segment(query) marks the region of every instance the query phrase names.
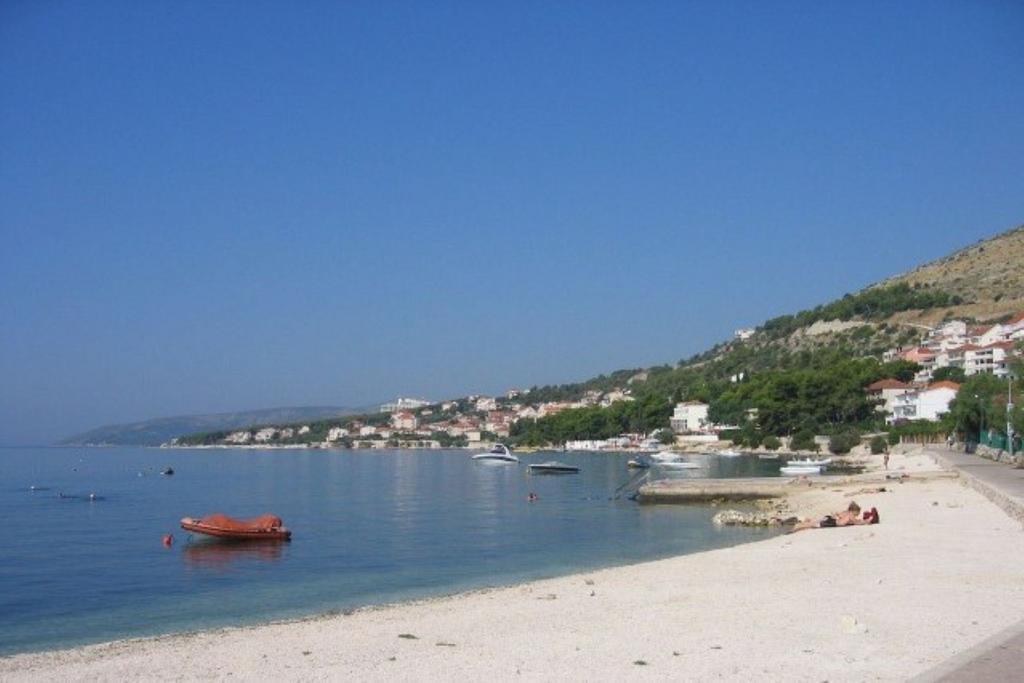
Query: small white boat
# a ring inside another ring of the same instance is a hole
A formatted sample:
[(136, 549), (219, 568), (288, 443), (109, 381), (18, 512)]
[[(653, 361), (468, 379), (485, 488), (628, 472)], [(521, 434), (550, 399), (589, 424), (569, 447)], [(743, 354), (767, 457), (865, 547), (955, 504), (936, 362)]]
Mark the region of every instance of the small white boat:
[(826, 467), (832, 463), (832, 458), (825, 458), (823, 459), (817, 459), (813, 460), (809, 459), (799, 459), (787, 461), (786, 465), (796, 467)]
[(800, 476), (817, 475), (821, 475), (821, 468), (814, 466), (787, 466), (780, 467), (781, 474)]
[(702, 469), (699, 464), (687, 461), (680, 461), (676, 462), (662, 462), (656, 463), (656, 466), (665, 469), (685, 469), (689, 470)]
[(673, 462), (681, 459), (681, 455), (670, 451), (661, 451), (648, 455), (649, 458), (657, 462)]
[(532, 474), (571, 474), (580, 472), (580, 467), (554, 461), (549, 462), (533, 464), (528, 465), (529, 472)]
[(642, 460), (638, 459), (631, 459), (627, 461), (627, 468), (634, 469), (645, 469), (650, 467), (650, 464)]
[(758, 458), (762, 460), (777, 460), (781, 457), (776, 453), (758, 453)]
[(738, 457), (743, 455), (742, 453), (734, 449), (727, 449), (718, 453), (719, 456), (726, 457)]
[(513, 455), (508, 447), (501, 443), (497, 443), (488, 451), (471, 456), (473, 460), (482, 461), (505, 462), (510, 463), (519, 463), (519, 458)]

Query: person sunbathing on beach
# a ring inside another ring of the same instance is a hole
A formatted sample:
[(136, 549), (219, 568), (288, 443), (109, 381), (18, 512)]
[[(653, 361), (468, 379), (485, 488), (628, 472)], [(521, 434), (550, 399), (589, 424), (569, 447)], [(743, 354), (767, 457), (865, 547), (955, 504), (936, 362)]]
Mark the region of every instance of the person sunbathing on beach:
[(807, 520), (797, 523), (791, 531), (796, 531), (813, 528), (824, 528), (856, 525), (875, 524), (879, 522), (879, 515), (875, 507), (861, 515), (861, 507), (855, 502), (851, 502), (847, 510), (826, 516), (819, 520)]

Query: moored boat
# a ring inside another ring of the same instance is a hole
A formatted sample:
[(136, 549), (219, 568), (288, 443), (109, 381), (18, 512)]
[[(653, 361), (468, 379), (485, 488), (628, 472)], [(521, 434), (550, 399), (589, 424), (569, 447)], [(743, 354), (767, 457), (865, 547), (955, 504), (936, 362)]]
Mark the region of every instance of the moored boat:
[(225, 539), (240, 540), (290, 540), (291, 531), (284, 526), (280, 518), (271, 514), (266, 514), (249, 520), (241, 520), (219, 513), (215, 513), (199, 519), (186, 517), (181, 520), (181, 528), (187, 531)]
[(657, 467), (664, 469), (700, 469), (701, 467), (699, 464), (687, 461), (675, 461), (673, 462), (663, 462), (657, 463)]
[(519, 458), (511, 454), (511, 450), (505, 445), (497, 442), (490, 450), (485, 452), (476, 454), (472, 456), (472, 460), (483, 461), (489, 461), (515, 463), (519, 462)]
[(636, 458), (626, 461), (627, 468), (634, 469), (646, 469), (650, 467), (650, 464), (643, 460)]
[(821, 468), (816, 466), (792, 466), (788, 465), (780, 468), (782, 474), (799, 476), (801, 475), (805, 476), (810, 475), (821, 475)]
[(529, 472), (533, 474), (568, 474), (577, 473), (581, 470), (579, 467), (555, 461), (549, 461), (549, 462), (533, 464), (528, 465)]
[(652, 460), (658, 462), (671, 462), (681, 460), (681, 455), (670, 451), (660, 451), (647, 456)]
[(809, 459), (796, 459), (787, 461), (787, 466), (802, 467), (826, 467), (832, 463), (832, 458), (817, 459), (813, 460)]

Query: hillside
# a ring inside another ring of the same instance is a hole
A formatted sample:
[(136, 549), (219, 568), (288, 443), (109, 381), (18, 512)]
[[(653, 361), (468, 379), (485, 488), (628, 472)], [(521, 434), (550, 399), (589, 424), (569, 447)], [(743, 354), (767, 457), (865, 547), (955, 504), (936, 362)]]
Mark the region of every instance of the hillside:
[(192, 415), (158, 418), (132, 423), (103, 426), (62, 440), (59, 445), (80, 445), (157, 446), (173, 438), (192, 433), (233, 429), (241, 427), (330, 418), (361, 412), (366, 408), (357, 409), (342, 407), (287, 407), (226, 413)]
[[(919, 366), (906, 360), (884, 362), (883, 353), (899, 346), (916, 346), (931, 326), (948, 319), (960, 319), (972, 324), (999, 321), (1024, 310), (1024, 226), (959, 250), (951, 255), (814, 308), (767, 320), (745, 339), (731, 339), (677, 364), (619, 370), (581, 382), (532, 388), (514, 398), (497, 398), (487, 409), (468, 399), (419, 411), (415, 426), (391, 429), (386, 414), (300, 425), (295, 422), (268, 423), (280, 432), (263, 440), (270, 445), (310, 444), (336, 440), (328, 435), (335, 429), (348, 444), (368, 438), (396, 443), (430, 439), (444, 443), (471, 433), (509, 428), (501, 437), (520, 445), (560, 444), (568, 440), (609, 438), (624, 433), (650, 433), (668, 426), (673, 403), (692, 399), (709, 404), (711, 421), (739, 427), (748, 446), (755, 446), (765, 438), (796, 434), (833, 434), (848, 430), (869, 431), (886, 428), (873, 399), (865, 394), (865, 386), (884, 378), (913, 379)], [(199, 430), (180, 442), (195, 445), (228, 445), (239, 442), (224, 429)], [(502, 423), (502, 414), (513, 415)]]
[(933, 324), (945, 317), (969, 318), (980, 321), (998, 319), (1024, 309), (1024, 225), (1013, 229), (960, 250), (945, 257), (921, 266), (909, 272), (878, 283), (878, 288), (903, 282), (912, 286), (938, 289), (963, 298), (966, 303), (951, 308), (906, 313), (892, 318), (897, 321)]

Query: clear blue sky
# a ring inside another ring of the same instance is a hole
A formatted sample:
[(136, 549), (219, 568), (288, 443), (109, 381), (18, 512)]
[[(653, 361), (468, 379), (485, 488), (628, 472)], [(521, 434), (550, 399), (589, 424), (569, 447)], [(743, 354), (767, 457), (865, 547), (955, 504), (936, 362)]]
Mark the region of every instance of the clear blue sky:
[(1024, 221), (1024, 5), (1019, 2), (482, 2), (8, 2), (0, 13), (0, 443), (43, 442), (100, 424), (182, 413), (307, 404), (361, 405), (401, 394), (432, 398), (579, 379), (612, 369), (676, 361), (767, 317), (820, 303)]

